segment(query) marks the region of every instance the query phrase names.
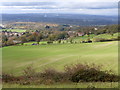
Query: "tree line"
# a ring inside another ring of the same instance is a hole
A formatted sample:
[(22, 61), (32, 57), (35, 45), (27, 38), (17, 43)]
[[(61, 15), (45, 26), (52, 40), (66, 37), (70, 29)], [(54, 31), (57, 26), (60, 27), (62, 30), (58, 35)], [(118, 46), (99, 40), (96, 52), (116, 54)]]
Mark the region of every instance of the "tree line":
[[(3, 34), (2, 37), (2, 46), (7, 46), (14, 45), (20, 43), (23, 45), (26, 42), (36, 41), (38, 45), (40, 41), (48, 41), (48, 43), (50, 43), (54, 41), (62, 42), (61, 41), (61, 40), (65, 40), (72, 37), (73, 39), (73, 37), (77, 37), (78, 35), (77, 33), (83, 33), (83, 37), (84, 35), (88, 35), (88, 38), (90, 34), (96, 34), (94, 35), (105, 34), (109, 34), (113, 36), (115, 32), (116, 33), (119, 32), (118, 27), (119, 29), (118, 25), (109, 25), (107, 26), (92, 26), (80, 27), (76, 27), (76, 30), (75, 27), (73, 31), (72, 29), (70, 30), (65, 30), (67, 29), (61, 30), (60, 31), (58, 27), (58, 30), (57, 28), (51, 29), (53, 28), (48, 28), (45, 30), (33, 30), (35, 31), (28, 30), (21, 36), (14, 36), (10, 37)], [(69, 35), (68, 33), (69, 31), (76, 32), (76, 33), (72, 33), (72, 35)], [(70, 41), (72, 42), (72, 38)], [(64, 26), (63, 28), (65, 28)]]

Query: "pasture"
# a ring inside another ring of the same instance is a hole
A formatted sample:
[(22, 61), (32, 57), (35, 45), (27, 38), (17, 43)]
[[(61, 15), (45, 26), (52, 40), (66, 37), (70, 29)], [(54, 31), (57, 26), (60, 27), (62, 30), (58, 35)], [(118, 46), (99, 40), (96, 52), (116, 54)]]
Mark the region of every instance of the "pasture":
[(8, 30), (6, 31), (17, 32), (26, 32), (26, 30), (20, 29), (0, 29), (0, 32), (2, 30), (3, 31)]
[[(97, 35), (91, 34), (89, 37), (90, 39), (94, 41), (94, 38), (101, 38), (108, 39), (117, 38), (119, 33), (114, 33), (113, 36), (109, 34), (103, 34)], [(85, 42), (88, 38), (88, 36), (86, 35), (82, 37), (78, 37), (74, 38), (74, 42), (75, 41), (79, 42), (84, 40)]]
[(68, 44), (69, 43), (61, 44), (57, 44), (43, 45), (39, 45), (31, 46), (33, 45), (13, 46), (5, 47), (2, 49), (3, 57), (3, 72), (10, 73), (12, 73), (16, 75), (21, 75), (24, 68), (28, 66), (33, 65), (33, 66), (37, 71), (41, 71), (47, 68), (54, 68), (60, 71), (62, 71), (64, 70), (64, 66), (67, 65), (78, 63), (93, 63), (97, 65), (103, 65), (103, 70), (111, 70), (115, 73), (118, 74), (118, 42), (116, 41), (111, 41), (113, 42), (108, 42), (86, 43)]

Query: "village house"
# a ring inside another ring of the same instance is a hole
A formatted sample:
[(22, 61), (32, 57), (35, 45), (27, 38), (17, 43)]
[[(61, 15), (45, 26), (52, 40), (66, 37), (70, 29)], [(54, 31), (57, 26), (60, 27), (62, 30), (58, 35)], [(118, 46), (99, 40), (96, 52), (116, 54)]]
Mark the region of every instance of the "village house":
[(21, 43), (21, 41), (17, 40), (13, 40), (13, 43)]
[(22, 33), (16, 32), (6, 31), (2, 31), (2, 34), (8, 36), (8, 37), (15, 36), (20, 36), (24, 34)]
[(84, 33), (80, 32), (78, 32), (77, 35), (80, 36), (84, 36)]
[(0, 25), (0, 29), (5, 29), (5, 26), (1, 24)]
[(76, 35), (76, 31), (68, 31), (68, 35), (71, 37), (74, 37)]

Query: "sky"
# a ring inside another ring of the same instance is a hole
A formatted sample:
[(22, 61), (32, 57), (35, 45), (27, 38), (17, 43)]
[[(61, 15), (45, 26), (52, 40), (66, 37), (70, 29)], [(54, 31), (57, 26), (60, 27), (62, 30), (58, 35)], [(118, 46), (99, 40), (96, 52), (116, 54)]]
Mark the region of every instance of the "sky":
[(82, 14), (99, 15), (103, 15), (114, 16), (118, 15), (118, 1), (120, 0), (0, 0), (0, 8), (1, 12), (0, 13), (14, 14), (29, 13), (59, 13), (57, 14), (61, 13), (78, 14)]

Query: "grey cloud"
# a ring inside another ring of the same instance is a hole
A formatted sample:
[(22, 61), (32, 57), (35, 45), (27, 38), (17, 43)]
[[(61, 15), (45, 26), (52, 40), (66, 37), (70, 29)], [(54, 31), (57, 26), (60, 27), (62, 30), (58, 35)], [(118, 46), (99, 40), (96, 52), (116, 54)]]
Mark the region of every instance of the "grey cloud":
[[(16, 2), (5, 2), (7, 3), (2, 3), (3, 6), (27, 6), (23, 9), (62, 9), (66, 8), (71, 9), (108, 9), (117, 8), (118, 6), (116, 2), (105, 2), (107, 3), (103, 2), (105, 3), (101, 2), (96, 2), (98, 3), (94, 2), (90, 2), (88, 3), (78, 2), (80, 3), (76, 2), (78, 3), (74, 2), (66, 2), (68, 3), (60, 2), (18, 2), (20, 3)], [(26, 7), (29, 6), (31, 7)], [(35, 7), (36, 6), (38, 7)]]
[(107, 14), (112, 15), (114, 14), (117, 15), (116, 11), (117, 13), (118, 3), (116, 2), (103, 2), (105, 3), (101, 2), (83, 2), (85, 1), (81, 2), (57, 2), (53, 1), (55, 2), (18, 2), (20, 3), (16, 2), (8, 2), (10, 3), (6, 2), (2, 3), (3, 7), (6, 7), (2, 9), (4, 9), (3, 12), (14, 13), (18, 13), (15, 11), (19, 11), (19, 13), (24, 13), (22, 12), (26, 13), (24, 12), (29, 13), (29, 12), (33, 13), (31, 12), (35, 13), (37, 12), (39, 13), (43, 12), (44, 13), (48, 12), (50, 13), (52, 12), (57, 13), (55, 12), (59, 13), (57, 12), (62, 13), (86, 13), (90, 14), (88, 13), (99, 14), (105, 14), (105, 12), (107, 16)]
[(5, 6), (34, 6), (47, 5), (53, 5), (57, 3), (55, 2), (3, 2), (2, 5)]
[(79, 3), (77, 3), (71, 2), (73, 3), (67, 3), (63, 5), (65, 6), (60, 6), (65, 8), (69, 7), (71, 9), (108, 9), (117, 8), (118, 6), (118, 4), (114, 2), (105, 2), (107, 3), (99, 2), (100, 3), (96, 2), (98, 3), (93, 2), (87, 3), (81, 3), (83, 2)]

